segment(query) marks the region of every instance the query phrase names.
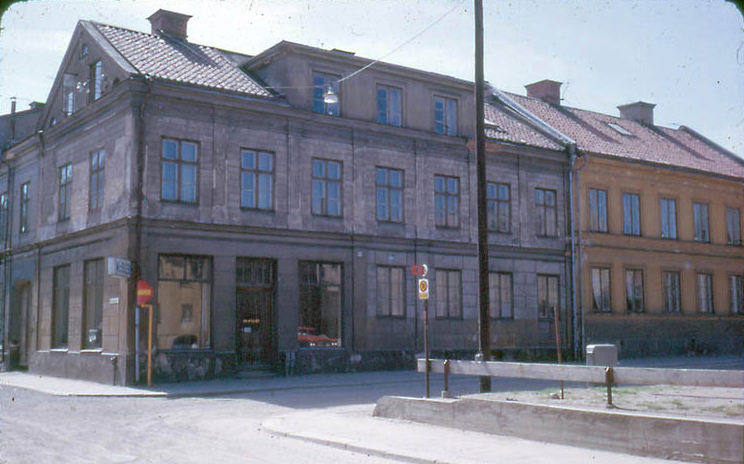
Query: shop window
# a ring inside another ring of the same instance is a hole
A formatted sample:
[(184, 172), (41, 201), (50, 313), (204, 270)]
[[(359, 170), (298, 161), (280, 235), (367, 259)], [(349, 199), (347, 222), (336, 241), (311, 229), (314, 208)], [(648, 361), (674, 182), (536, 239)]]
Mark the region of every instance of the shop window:
[(343, 346), (342, 341), (342, 265), (337, 263), (315, 262), (303, 261), (299, 263), (300, 285), (299, 293), (300, 297), (300, 324), (298, 328), (298, 343), (301, 348), (333, 348)]
[(69, 291), (70, 265), (64, 265), (54, 268), (53, 277), (52, 328), (52, 348), (67, 348), (68, 344), (69, 304)]
[(173, 255), (159, 255), (159, 261), (157, 297), (158, 301), (157, 336), (157, 346), (161, 349), (205, 349), (210, 347), (211, 293), (211, 261), (208, 257)]

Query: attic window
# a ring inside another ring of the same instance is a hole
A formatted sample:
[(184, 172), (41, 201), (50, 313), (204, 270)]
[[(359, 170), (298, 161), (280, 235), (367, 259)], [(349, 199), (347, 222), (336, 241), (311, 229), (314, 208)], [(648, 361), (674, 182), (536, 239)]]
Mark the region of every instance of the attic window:
[(54, 116), (51, 120), (50, 125), (51, 126), (49, 127), (54, 126), (57, 124), (57, 120)]
[(606, 124), (617, 132), (623, 135), (630, 136), (634, 135), (633, 134), (621, 126), (615, 123), (611, 122), (610, 122)]
[(83, 58), (88, 55), (88, 48), (87, 44), (82, 44), (81, 46), (79, 58)]

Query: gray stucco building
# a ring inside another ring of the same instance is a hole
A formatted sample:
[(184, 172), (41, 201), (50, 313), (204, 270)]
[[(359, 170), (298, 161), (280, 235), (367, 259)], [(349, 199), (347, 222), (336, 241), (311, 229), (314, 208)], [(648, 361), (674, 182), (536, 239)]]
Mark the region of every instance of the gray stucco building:
[[(139, 351), (135, 346), (135, 281), (142, 278), (154, 288), (155, 380), (177, 380), (229, 375), (246, 366), (261, 365), (289, 373), (393, 367), (408, 364), (423, 347), (422, 307), (409, 266), (422, 263), (429, 265), (431, 344), (436, 353), (471, 356), (477, 349), (477, 275), (473, 83), (383, 62), (345, 79), (372, 61), (350, 53), (282, 42), (254, 57), (194, 44), (186, 40), (188, 16), (162, 10), (151, 16), (152, 34), (80, 20), (38, 123), (39, 131), (7, 149), (0, 172), (0, 189), (8, 200), (0, 214), (4, 225), (4, 351), (17, 346), (19, 363), (34, 372), (123, 384), (135, 381), (135, 355), (144, 356), (147, 325), (143, 316)], [(568, 211), (570, 158), (562, 144), (545, 135), (543, 145), (504, 141), (490, 145), (488, 159), (492, 346), (499, 354), (555, 349), (554, 310), (559, 312), (565, 348), (573, 345)], [(131, 279), (109, 274), (109, 257), (132, 262)], [(329, 89), (337, 96), (337, 103), (325, 101)], [(502, 129), (491, 121), (487, 130), (497, 133)]]

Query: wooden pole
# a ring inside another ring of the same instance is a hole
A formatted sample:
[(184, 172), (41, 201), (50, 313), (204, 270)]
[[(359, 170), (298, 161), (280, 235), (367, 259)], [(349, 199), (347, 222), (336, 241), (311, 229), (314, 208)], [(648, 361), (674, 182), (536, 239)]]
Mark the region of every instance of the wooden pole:
[(152, 349), (153, 345), (152, 341), (153, 335), (153, 305), (141, 305), (148, 308), (149, 312), (148, 335), (148, 348), (147, 371), (147, 382), (148, 386), (152, 386), (151, 376), (152, 378)]

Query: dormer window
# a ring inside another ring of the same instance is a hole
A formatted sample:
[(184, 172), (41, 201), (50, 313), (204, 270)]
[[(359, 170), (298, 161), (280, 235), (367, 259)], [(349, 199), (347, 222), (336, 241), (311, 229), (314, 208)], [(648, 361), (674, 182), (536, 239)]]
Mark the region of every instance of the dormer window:
[(623, 127), (618, 124), (611, 122), (609, 122), (606, 124), (617, 132), (623, 135), (630, 136), (634, 135), (633, 134)]
[(340, 114), (339, 108), (340, 106), (340, 102), (332, 103), (325, 103), (325, 95), (328, 90), (331, 90), (338, 98), (339, 94), (338, 76), (323, 73), (315, 72), (313, 74), (313, 112), (337, 116)]
[(456, 136), (458, 131), (457, 106), (457, 100), (450, 98), (439, 96), (434, 96), (434, 131), (440, 134)]
[(89, 101), (95, 101), (101, 97), (101, 92), (102, 78), (103, 74), (101, 61), (99, 60), (90, 65), (89, 72), (89, 87), (90, 85)]
[(79, 58), (83, 58), (87, 56), (88, 54), (88, 48), (87, 44), (82, 44), (80, 50)]
[(377, 85), (377, 122), (381, 124), (387, 124), (397, 126), (402, 126), (401, 109), (401, 89), (385, 85)]

